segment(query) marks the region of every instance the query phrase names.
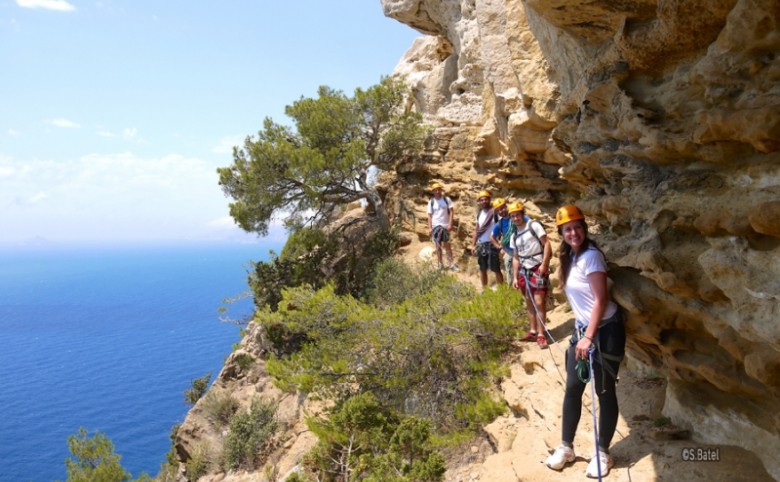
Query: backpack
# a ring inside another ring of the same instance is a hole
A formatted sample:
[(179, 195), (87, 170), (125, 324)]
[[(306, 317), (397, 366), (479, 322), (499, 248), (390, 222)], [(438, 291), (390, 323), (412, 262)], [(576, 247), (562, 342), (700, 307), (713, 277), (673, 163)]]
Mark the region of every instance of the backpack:
[[(448, 210), (450, 209), (450, 200), (447, 196), (443, 196), (442, 199), (443, 199)], [(434, 211), (434, 204), (435, 198), (431, 198), (429, 202), (429, 209), (430, 211)]]
[[(500, 218), (498, 214), (497, 214), (494, 209), (493, 222), (496, 223), (498, 222)], [(481, 210), (478, 210), (476, 214), (476, 220), (478, 224), (479, 222), (479, 216), (481, 212)]]
[[(480, 234), (480, 228), (479, 217), (481, 213), (481, 209), (477, 210), (476, 217), (477, 230), (477, 234)], [(495, 209), (493, 209), (493, 223), (495, 224), (500, 219), (498, 214), (495, 211)], [(492, 225), (490, 229), (492, 232)], [(485, 231), (482, 231), (483, 235)]]
[(517, 238), (521, 235), (527, 231), (529, 231), (536, 240), (539, 246), (540, 252), (536, 253), (526, 256), (521, 256), (522, 259), (531, 258), (537, 256), (544, 253), (544, 246), (542, 243), (540, 238), (534, 230), (533, 227), (533, 223), (538, 223), (541, 227), (541, 223), (538, 221), (529, 219), (527, 222), (527, 228), (522, 231), (515, 231), (513, 238), (516, 246), (517, 244)]

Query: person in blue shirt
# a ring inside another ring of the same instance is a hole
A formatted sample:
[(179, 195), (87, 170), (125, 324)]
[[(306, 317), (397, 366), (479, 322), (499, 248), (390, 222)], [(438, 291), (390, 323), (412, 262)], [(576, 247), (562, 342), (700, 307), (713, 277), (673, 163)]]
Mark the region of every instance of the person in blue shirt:
[(506, 200), (502, 198), (497, 198), (493, 203), (493, 207), (499, 217), (493, 228), (491, 236), (491, 242), (499, 251), (503, 257), (503, 264), (506, 275), (507, 282), (511, 286), (513, 281), (512, 274), (513, 248), (510, 245), (512, 235), (514, 231), (515, 227), (510, 218), (508, 212), (508, 206)]

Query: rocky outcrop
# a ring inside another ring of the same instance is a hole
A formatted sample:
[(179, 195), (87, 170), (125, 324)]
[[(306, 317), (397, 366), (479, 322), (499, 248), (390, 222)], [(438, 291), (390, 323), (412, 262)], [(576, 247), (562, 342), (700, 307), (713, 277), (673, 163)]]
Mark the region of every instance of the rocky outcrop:
[(521, 200), (552, 229), (552, 216), (559, 205), (573, 201), (586, 212), (591, 227), (613, 266), (614, 295), (629, 312), (629, 351), (634, 358), (657, 369), (668, 378), (664, 413), (701, 443), (740, 444), (760, 457), (769, 473), (780, 479), (780, 308), (780, 52), (780, 1), (764, 0), (382, 0), (385, 14), (423, 33), (399, 63), (395, 73), (407, 78), (414, 88), (414, 105), (436, 129), (425, 162), (402, 166), (395, 177), (383, 179), (388, 199), (420, 239), (426, 239), (425, 187), (430, 180), (442, 181), (457, 205), (459, 252), (464, 252), (472, 231), (475, 193), (487, 187), (502, 197)]

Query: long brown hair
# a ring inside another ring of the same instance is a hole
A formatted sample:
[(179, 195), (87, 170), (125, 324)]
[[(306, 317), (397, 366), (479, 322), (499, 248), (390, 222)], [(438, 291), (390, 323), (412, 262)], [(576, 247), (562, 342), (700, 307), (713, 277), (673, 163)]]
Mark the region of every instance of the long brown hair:
[[(558, 231), (562, 241), (558, 249), (559, 267), (559, 276), (563, 286), (565, 286), (570, 272), (574, 253), (570, 245), (567, 244), (563, 239), (562, 226), (558, 226)], [(583, 227), (585, 238), (581, 246), (581, 252), (584, 252), (592, 246), (601, 251), (598, 247), (595, 241), (591, 240), (588, 235), (588, 226), (585, 220), (579, 220)]]

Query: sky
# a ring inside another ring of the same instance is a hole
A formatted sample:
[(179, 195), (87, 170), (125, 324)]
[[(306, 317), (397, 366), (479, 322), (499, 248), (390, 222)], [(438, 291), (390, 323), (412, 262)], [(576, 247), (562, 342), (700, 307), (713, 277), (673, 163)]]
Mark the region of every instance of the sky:
[[(326, 85), (351, 95), (356, 87), (369, 87), (391, 72), (419, 33), (383, 15), (380, 0), (309, 0), (287, 1), (239, 0), (207, 1), (169, 0), (0, 0), (0, 244), (216, 241), (257, 242), (257, 235), (242, 232), (229, 217), (229, 200), (218, 186), (216, 168), (232, 164), (232, 147), (260, 130), (266, 116), (279, 123), (289, 123), (283, 108), (301, 97), (315, 97), (319, 85)], [(283, 237), (283, 230), (275, 226), (270, 237)]]

